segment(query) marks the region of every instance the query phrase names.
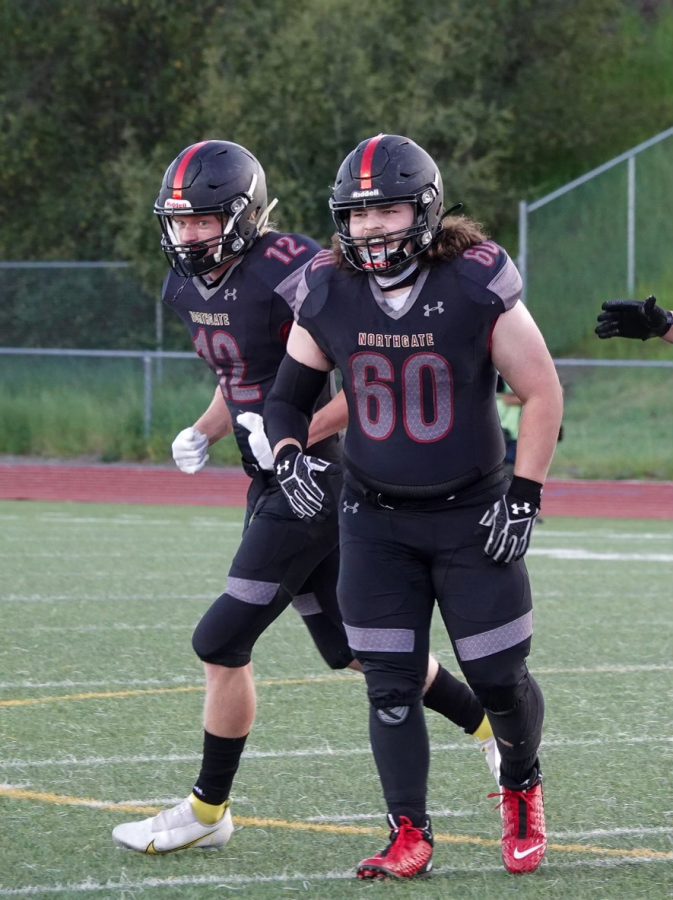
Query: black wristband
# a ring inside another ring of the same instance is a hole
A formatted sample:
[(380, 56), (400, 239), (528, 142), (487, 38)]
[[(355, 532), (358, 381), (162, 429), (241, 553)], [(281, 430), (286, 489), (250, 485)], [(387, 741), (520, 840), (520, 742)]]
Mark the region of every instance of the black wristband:
[(282, 460), (290, 456), (294, 456), (303, 451), (295, 443), (288, 443), (281, 448), (276, 455), (274, 462), (277, 463), (282, 462)]
[(514, 475), (508, 491), (508, 494), (517, 499), (529, 502), (535, 504), (539, 509), (541, 505), (541, 500), (543, 485), (533, 480)]

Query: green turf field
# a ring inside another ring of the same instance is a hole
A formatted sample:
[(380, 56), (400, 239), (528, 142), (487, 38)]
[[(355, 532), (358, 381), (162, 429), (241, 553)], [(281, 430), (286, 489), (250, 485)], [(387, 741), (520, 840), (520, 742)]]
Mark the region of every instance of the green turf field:
[[(499, 854), (499, 819), (486, 766), (470, 739), (430, 712), (428, 717), (433, 747), (430, 800), (436, 834), (435, 875), (427, 881), (362, 885), (351, 876), (355, 862), (385, 845), (382, 803), (367, 738), (367, 709), (360, 677), (325, 670), (298, 616), (290, 609), (258, 643), (255, 660), (259, 686), (259, 714), (235, 785), (233, 811), (240, 830), (223, 851), (190, 851), (161, 859), (115, 849), (109, 832), (141, 808), (157, 809), (187, 796), (198, 770), (201, 739), (201, 671), (190, 645), (191, 630), (202, 612), (223, 589), (228, 563), (240, 533), (241, 512), (231, 510), (0, 502), (0, 607), (3, 639), (0, 648), (0, 897), (309, 897), (526, 898), (670, 898), (673, 893), (673, 703), (672, 605), (673, 522), (548, 519), (536, 531), (528, 562), (536, 595), (536, 637), (531, 665), (546, 694), (547, 714), (543, 753), (550, 848), (545, 866), (535, 875), (516, 879), (502, 870)], [(452, 652), (438, 625), (432, 646), (443, 663), (455, 671)]]

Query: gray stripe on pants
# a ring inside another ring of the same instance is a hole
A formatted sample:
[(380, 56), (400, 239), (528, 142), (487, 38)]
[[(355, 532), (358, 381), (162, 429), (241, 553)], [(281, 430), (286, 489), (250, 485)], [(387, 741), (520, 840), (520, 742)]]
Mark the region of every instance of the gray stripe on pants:
[(269, 605), (277, 594), (279, 587), (279, 583), (272, 583), (239, 578), (235, 577), (229, 577), (227, 584), (226, 593), (238, 600), (247, 603), (260, 606)]
[(296, 596), (292, 601), (292, 605), (299, 614), (304, 617), (320, 613), (321, 612), (321, 608), (314, 593), (310, 592), (305, 594)]
[(532, 610), (522, 616), (506, 624), (485, 632), (456, 640), (456, 647), (460, 661), (470, 661), (492, 655), (512, 647), (530, 637), (533, 632)]
[(347, 635), (350, 648), (354, 651), (405, 652), (409, 653), (414, 651), (414, 631), (410, 629), (390, 629), (362, 628), (345, 625)]

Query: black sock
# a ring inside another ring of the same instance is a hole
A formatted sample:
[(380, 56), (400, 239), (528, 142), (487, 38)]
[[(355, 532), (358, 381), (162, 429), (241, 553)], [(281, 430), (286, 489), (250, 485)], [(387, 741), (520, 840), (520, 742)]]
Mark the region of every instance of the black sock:
[(465, 684), (457, 679), (440, 665), (435, 679), (423, 697), (423, 705), (437, 712), (464, 729), (466, 733), (472, 734), (478, 729), (484, 718), (484, 709), (472, 690)]
[(370, 706), (370, 738), (387, 808), (398, 824), (401, 816), (407, 816), (415, 827), (423, 827), (427, 819), (426, 808), (427, 782), (429, 766), (429, 742), (421, 703), (417, 702), (409, 707), (394, 707), (395, 714), (403, 710), (403, 720), (397, 724), (385, 724), (391, 719), (386, 710), (377, 710)]
[(231, 788), (247, 738), (247, 736), (238, 738), (224, 738), (216, 736), (204, 730), (204, 745), (201, 769), (193, 790), (196, 797), (206, 803), (216, 805), (224, 803), (229, 796)]

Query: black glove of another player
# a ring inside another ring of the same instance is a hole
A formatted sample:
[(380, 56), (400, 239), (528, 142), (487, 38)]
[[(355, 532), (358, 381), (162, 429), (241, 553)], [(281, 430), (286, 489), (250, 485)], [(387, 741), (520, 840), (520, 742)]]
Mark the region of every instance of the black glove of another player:
[(296, 445), (287, 445), (279, 451), (275, 461), (275, 471), (277, 479), (294, 514), (299, 518), (312, 518), (316, 521), (324, 521), (328, 516), (332, 508), (328, 494), (317, 482), (313, 473), (338, 472), (338, 467), (319, 458), (305, 455)]
[(656, 305), (656, 299), (653, 295), (642, 301), (620, 300), (607, 301), (602, 304), (602, 312), (597, 318), (598, 324), (595, 331), (599, 338), (604, 339), (615, 337), (631, 338), (645, 340), (655, 337), (662, 337), (673, 325), (673, 314)]
[(536, 481), (514, 476), (507, 493), (492, 506), (481, 518), (480, 525), (491, 528), (484, 549), (485, 553), (496, 562), (505, 564), (522, 557), (528, 549), (533, 522), (540, 512), (542, 485)]

